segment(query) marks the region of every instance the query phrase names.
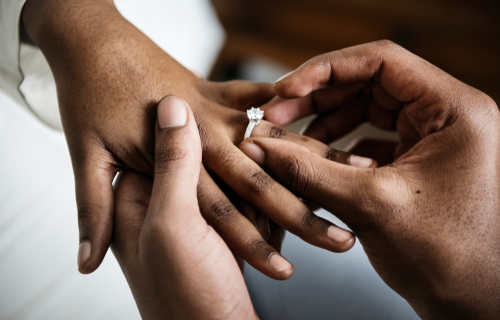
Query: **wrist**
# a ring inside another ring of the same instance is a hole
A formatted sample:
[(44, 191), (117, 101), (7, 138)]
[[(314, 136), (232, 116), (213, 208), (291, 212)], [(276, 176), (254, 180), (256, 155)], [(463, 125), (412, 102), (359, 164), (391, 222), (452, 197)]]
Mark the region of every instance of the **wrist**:
[(108, 41), (112, 29), (118, 29), (127, 22), (116, 9), (112, 0), (28, 0), (23, 9), (21, 18), (22, 28), (30, 41), (39, 47), (52, 67), (63, 60), (70, 60), (79, 55), (87, 54), (95, 48), (102, 47), (104, 43)]
[(32, 41), (42, 43), (50, 37), (64, 35), (61, 29), (69, 29), (64, 31), (70, 33), (78, 22), (86, 22), (94, 16), (100, 13), (107, 15), (115, 13), (119, 14), (112, 0), (85, 0), (81, 1), (71, 0), (27, 0), (22, 10), (21, 22), (27, 34)]

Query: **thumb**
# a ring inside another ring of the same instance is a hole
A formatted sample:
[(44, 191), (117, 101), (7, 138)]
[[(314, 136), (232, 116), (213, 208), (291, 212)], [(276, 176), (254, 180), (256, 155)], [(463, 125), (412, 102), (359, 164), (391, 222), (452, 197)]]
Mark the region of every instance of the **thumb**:
[(155, 164), (154, 181), (149, 211), (146, 219), (152, 219), (162, 224), (167, 221), (169, 225), (181, 223), (189, 223), (198, 216), (201, 220), (197, 199), (197, 186), (199, 178), (201, 162), (201, 143), (196, 123), (191, 109), (186, 102), (174, 96), (169, 96), (160, 101), (158, 106), (155, 145)]
[(101, 150), (93, 150), (86, 153), (90, 156), (77, 162), (72, 156), (72, 159), (74, 164), (76, 197), (78, 210), (78, 221), (80, 242), (77, 259), (78, 267), (79, 271), (84, 274), (90, 273), (96, 270), (104, 258), (110, 243), (113, 224), (114, 200), (112, 187), (112, 183), (115, 173), (114, 169), (104, 165), (102, 161)]
[(351, 227), (357, 226), (357, 219), (365, 220), (370, 211), (368, 207), (373, 199), (379, 196), (374, 191), (378, 182), (374, 178), (380, 176), (373, 173), (377, 169), (353, 167), (327, 160), (303, 147), (287, 141), (268, 138), (252, 138), (245, 141), (240, 145), (240, 149), (248, 156), (256, 162), (277, 181), (301, 198), (310, 201), (331, 212)]

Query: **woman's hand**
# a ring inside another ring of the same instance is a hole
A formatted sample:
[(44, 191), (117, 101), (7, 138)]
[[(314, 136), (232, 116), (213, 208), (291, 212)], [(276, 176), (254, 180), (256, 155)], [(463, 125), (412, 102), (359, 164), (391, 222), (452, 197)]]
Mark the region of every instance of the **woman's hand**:
[[(271, 139), (255, 138), (242, 143), (241, 149), (263, 167), (274, 178), (299, 196), (323, 207), (336, 215), (354, 231), (378, 274), (388, 285), (405, 298), (423, 319), (498, 319), (500, 315), (500, 169), (500, 114), (494, 101), (484, 94), (464, 84), (420, 58), (389, 42), (378, 42), (345, 49), (316, 57), (276, 84), (276, 89), (281, 98), (265, 111), (283, 122), (314, 111), (327, 114), (319, 117), (308, 132), (325, 141), (332, 139), (362, 120), (367, 113), (371, 122), (385, 128), (396, 125), (400, 138), (396, 161), (385, 167), (371, 169), (343, 166), (326, 160), (295, 144)], [(344, 123), (344, 127), (330, 126), (329, 121), (334, 124)]]
[(177, 98), (169, 97), (159, 103), (156, 129), (154, 182), (148, 177), (129, 171), (120, 175), (115, 192), (115, 220), (112, 243), (112, 249), (128, 281), (142, 317), (146, 319), (257, 319), (241, 272), (230, 250), (218, 234), (208, 225), (201, 215), (197, 199), (197, 187), (201, 164), (201, 146), (195, 120), (190, 108)]
[[(209, 83), (199, 79), (179, 64), (121, 16), (110, 0), (28, 0), (23, 11), (23, 23), (28, 35), (40, 48), (49, 62), (56, 81), (61, 116), (74, 168), (80, 232), (79, 268), (82, 273), (90, 273), (98, 267), (107, 251), (112, 232), (113, 218), (113, 198), (112, 181), (117, 171), (127, 168), (152, 177), (154, 169), (154, 127), (157, 103), (165, 96), (174, 94), (190, 103), (198, 125), (202, 144), (203, 159), (198, 192), (200, 208), (205, 219), (222, 237), (234, 251), (263, 273), (275, 279), (284, 279), (292, 275), (278, 270), (270, 263), (271, 255), (279, 253), (283, 231), (278, 225), (292, 232), (312, 244), (336, 252), (348, 250), (354, 244), (354, 237), (349, 233), (316, 216), (290, 192), (272, 179), (258, 166), (244, 155), (235, 145), (241, 142), (248, 121), (245, 113), (227, 107), (244, 110), (253, 105), (260, 105), (275, 95), (271, 85), (238, 81), (222, 84)], [(324, 144), (289, 132), (278, 126), (263, 121), (254, 129), (253, 136), (274, 137), (296, 142), (326, 157), (336, 154)], [(232, 191), (224, 194), (218, 186)]]

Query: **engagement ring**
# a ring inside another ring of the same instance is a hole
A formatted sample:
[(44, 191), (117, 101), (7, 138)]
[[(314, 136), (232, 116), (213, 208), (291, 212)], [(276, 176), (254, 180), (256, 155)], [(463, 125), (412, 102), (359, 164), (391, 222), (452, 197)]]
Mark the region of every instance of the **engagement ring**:
[(249, 138), (254, 128), (260, 121), (263, 117), (264, 113), (265, 112), (259, 109), (261, 108), (256, 108), (252, 107), (251, 109), (247, 110), (247, 115), (250, 121), (247, 128), (245, 133), (244, 138), (245, 139)]

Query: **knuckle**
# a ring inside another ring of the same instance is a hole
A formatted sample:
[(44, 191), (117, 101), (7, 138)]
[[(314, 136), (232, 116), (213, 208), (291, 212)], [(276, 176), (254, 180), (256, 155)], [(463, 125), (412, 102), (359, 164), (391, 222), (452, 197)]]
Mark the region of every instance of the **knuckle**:
[(305, 196), (309, 194), (310, 185), (312, 184), (311, 179), (307, 173), (306, 175), (306, 164), (293, 155), (286, 159), (280, 164), (281, 172), (280, 176), (282, 177), (283, 181), (287, 186), (289, 188), (300, 195)]
[(261, 171), (260, 171), (252, 173), (249, 177), (248, 181), (248, 185), (251, 192), (258, 195), (266, 192), (272, 187), (273, 183), (273, 182), (272, 178), (265, 173)]
[(276, 83), (274, 89), (278, 94), (282, 94), (290, 92), (293, 90), (293, 83), (290, 81), (280, 81)]
[(188, 154), (187, 150), (182, 147), (174, 145), (165, 149), (157, 151), (155, 154), (155, 172), (158, 174), (165, 173), (173, 163), (178, 163), (185, 159)]
[(226, 224), (233, 219), (236, 215), (236, 210), (232, 204), (228, 201), (220, 200), (216, 200), (208, 206), (205, 210), (202, 208), (201, 212), (210, 223), (214, 225)]
[(286, 139), (289, 135), (288, 131), (284, 128), (276, 125), (271, 125), (267, 134), (269, 138), (280, 139)]
[(267, 247), (268, 246), (267, 242), (262, 239), (252, 239), (248, 244), (248, 252), (251, 254), (259, 251), (262, 249)]
[(359, 203), (364, 206), (363, 210), (372, 212), (376, 215), (377, 212), (384, 212), (386, 215), (389, 212), (405, 212), (404, 208), (407, 207), (405, 192), (405, 184), (393, 174), (380, 174), (380, 170), (372, 170), (369, 174), (368, 178), (364, 179), (365, 183), (364, 185), (366, 197)]
[(233, 153), (231, 149), (224, 147), (221, 148), (217, 150), (210, 150), (214, 152), (214, 154), (215, 162), (222, 166), (225, 170), (231, 170), (235, 168), (236, 164), (236, 156), (234, 152)]
[(339, 152), (339, 151), (333, 148), (329, 148), (331, 149), (327, 151), (326, 154), (325, 158), (328, 160), (333, 161), (335, 161), (336, 158)]
[(399, 45), (390, 40), (386, 39), (381, 39), (383, 40), (378, 40), (373, 42), (374, 45), (385, 48), (396, 48), (400, 47)]
[(316, 215), (309, 211), (308, 210), (301, 218), (300, 225), (303, 229), (307, 229), (311, 227), (318, 218)]
[(86, 203), (81, 203), (83, 204), (78, 204), (77, 211), (78, 209), (78, 217), (79, 221), (87, 221), (96, 219), (98, 217), (99, 213), (102, 209), (100, 207)]
[(89, 203), (82, 203), (78, 205), (77, 209), (78, 213), (78, 223), (80, 235), (80, 240), (89, 240), (90, 235), (92, 229), (94, 225), (101, 217), (102, 212), (104, 208), (100, 206), (88, 204)]
[(477, 100), (482, 107), (483, 105), (485, 109), (489, 111), (493, 111), (496, 113), (498, 113), (498, 107), (495, 101), (488, 95), (480, 91), (479, 92)]

